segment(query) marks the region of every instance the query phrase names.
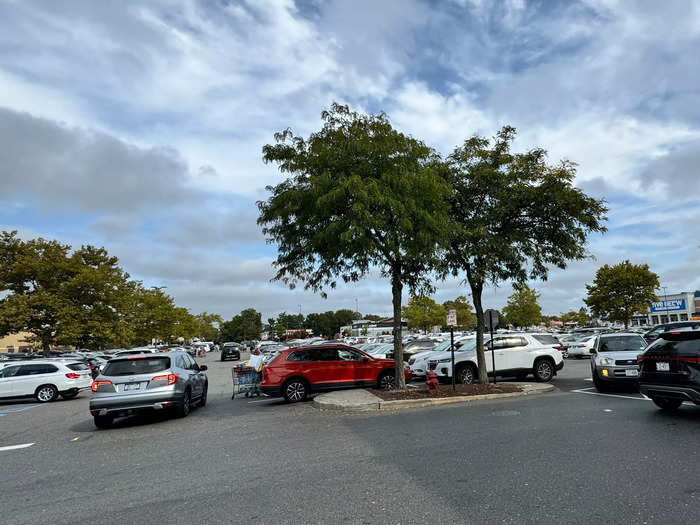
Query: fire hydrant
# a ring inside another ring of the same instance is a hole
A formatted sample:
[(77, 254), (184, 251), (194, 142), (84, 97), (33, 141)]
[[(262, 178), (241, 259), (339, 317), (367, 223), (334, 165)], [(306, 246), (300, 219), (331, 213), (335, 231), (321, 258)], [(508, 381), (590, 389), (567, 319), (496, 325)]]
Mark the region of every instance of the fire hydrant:
[(426, 375), (426, 383), (430, 395), (436, 395), (437, 391), (438, 381), (436, 373), (433, 371), (428, 371)]

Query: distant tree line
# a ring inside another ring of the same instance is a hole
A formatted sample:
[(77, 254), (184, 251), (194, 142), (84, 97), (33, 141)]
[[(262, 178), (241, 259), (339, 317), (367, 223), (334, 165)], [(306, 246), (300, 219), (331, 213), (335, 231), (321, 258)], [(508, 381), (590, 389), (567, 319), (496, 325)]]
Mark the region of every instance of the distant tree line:
[(40, 344), (43, 350), (47, 350), (56, 345), (68, 345), (80, 348), (101, 349), (148, 344), (153, 338), (167, 342), (191, 338), (214, 339), (217, 335), (220, 316), (204, 312), (194, 316), (186, 309), (175, 305), (173, 299), (159, 287), (146, 287), (142, 282), (134, 280), (119, 266), (118, 257), (110, 256), (105, 249), (86, 245), (74, 251), (69, 245), (41, 238), (26, 241), (19, 239), (16, 232), (3, 231), (0, 237), (0, 336), (21, 332), (31, 333), (31, 342)]

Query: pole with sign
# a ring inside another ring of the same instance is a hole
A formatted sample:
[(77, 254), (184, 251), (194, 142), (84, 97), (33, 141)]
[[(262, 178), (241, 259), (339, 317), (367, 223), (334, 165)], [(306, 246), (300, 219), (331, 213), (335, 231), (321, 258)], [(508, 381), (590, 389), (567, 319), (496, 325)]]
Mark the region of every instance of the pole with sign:
[(454, 328), (457, 324), (457, 314), (455, 309), (447, 310), (447, 324), (450, 328), (451, 350), (451, 357), (452, 383), (453, 391), (456, 391), (455, 373), (454, 350)]
[(490, 331), (491, 340), (492, 366), (494, 383), (497, 383), (496, 374), (495, 359), (494, 346), (493, 348), (494, 342), (493, 341), (494, 337), (493, 332), (494, 328), (498, 326), (499, 320), (499, 313), (497, 310), (489, 309), (485, 313), (485, 320), (486, 324)]

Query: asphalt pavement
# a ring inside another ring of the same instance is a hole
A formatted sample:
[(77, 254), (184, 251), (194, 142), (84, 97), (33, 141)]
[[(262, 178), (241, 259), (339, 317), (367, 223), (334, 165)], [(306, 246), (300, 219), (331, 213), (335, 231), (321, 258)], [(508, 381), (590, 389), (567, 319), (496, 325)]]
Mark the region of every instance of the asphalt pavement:
[(664, 414), (640, 395), (628, 390), (600, 396), (592, 387), (588, 361), (569, 360), (554, 381), (557, 391), (539, 396), (382, 413), (342, 414), (318, 411), (308, 402), (291, 406), (271, 398), (231, 398), (231, 362), (220, 363), (217, 353), (200, 360), (209, 366), (209, 401), (205, 408), (194, 410), (187, 418), (135, 417), (119, 421), (112, 430), (96, 430), (88, 410), (88, 394), (46, 405), (33, 401), (0, 403), (0, 522), (4, 524), (56, 524), (161, 522), (172, 523), (557, 523), (629, 523), (666, 524), (697, 523), (700, 513), (699, 449), (700, 407), (684, 406), (677, 414)]

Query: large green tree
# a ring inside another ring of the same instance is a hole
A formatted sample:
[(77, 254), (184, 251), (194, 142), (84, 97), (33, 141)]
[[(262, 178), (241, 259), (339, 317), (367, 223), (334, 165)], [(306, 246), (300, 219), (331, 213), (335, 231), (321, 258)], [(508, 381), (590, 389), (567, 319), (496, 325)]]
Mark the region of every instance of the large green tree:
[(222, 341), (233, 341), (240, 342), (248, 340), (260, 340), (262, 331), (262, 321), (261, 314), (251, 307), (243, 310), (229, 321), (222, 323), (220, 328)]
[(366, 115), (353, 112), (346, 106), (333, 104), (330, 110), (322, 112), (323, 128), (306, 138), (296, 136), (289, 130), (275, 134), (276, 143), (264, 146), (263, 158), (266, 163), (275, 163), (288, 177), (278, 185), (266, 188), (271, 194), (268, 200), (258, 203), (260, 214), (258, 221), (268, 240), (278, 246), (275, 278), (293, 287), (300, 281), (308, 288), (326, 295), (327, 288), (334, 288), (339, 280), (346, 282), (359, 281), (371, 268), (378, 268), (391, 282), (394, 324), (393, 328), (397, 386), (405, 388), (401, 330), (401, 298), (404, 286), (412, 290), (429, 289), (432, 283), (428, 275), (437, 260), (436, 247), (446, 234), (449, 218), (446, 203), (449, 187), (436, 168), (440, 160), (433, 150), (422, 142), (395, 130), (385, 115)]
[(503, 309), (506, 318), (506, 322), (517, 327), (527, 327), (539, 324), (542, 320), (541, 306), (537, 303), (540, 294), (525, 284), (517, 284), (513, 286), (513, 292), (510, 296), (506, 305)]
[(47, 350), (53, 345), (74, 345), (80, 347), (102, 348), (114, 342), (127, 342), (132, 337), (129, 327), (124, 321), (124, 311), (128, 304), (128, 275), (118, 265), (118, 259), (109, 255), (104, 249), (86, 246), (72, 252), (70, 246), (42, 238), (25, 241), (18, 238), (15, 232), (3, 232), (0, 236), (0, 292), (5, 292), (5, 297), (0, 300), (0, 335), (21, 331), (29, 332)]
[(410, 297), (407, 306), (403, 307), (402, 315), (405, 319), (409, 328), (420, 328), (428, 332), (432, 326), (444, 326), (446, 321), (445, 314), (445, 307), (435, 302), (432, 298), (423, 295)]
[(528, 279), (546, 278), (551, 267), (565, 268), (568, 261), (586, 257), (586, 241), (589, 234), (605, 230), (603, 223), (607, 209), (603, 202), (590, 197), (574, 186), (575, 165), (567, 160), (555, 165), (547, 164), (545, 150), (538, 148), (522, 153), (511, 153), (511, 145), (516, 133), (513, 127), (504, 127), (493, 140), (477, 136), (468, 139), (448, 157), (445, 172), (451, 186), (451, 236), (443, 259), (445, 274), (466, 275), (477, 316), (477, 354), (480, 382), (487, 382), (483, 343), (484, 321), (482, 294), (486, 284), (509, 280), (524, 282)]
[(613, 266), (605, 265), (599, 268), (592, 285), (587, 285), (587, 296), (584, 301), (594, 315), (623, 323), (626, 329), (635, 312), (646, 312), (651, 302), (659, 300), (654, 291), (659, 288), (659, 282), (658, 275), (650, 270), (647, 264), (634, 265), (628, 260)]
[(196, 337), (205, 341), (219, 341), (219, 327), (223, 320), (220, 315), (211, 313), (205, 311), (194, 316), (194, 320), (196, 324)]
[(453, 300), (444, 302), (443, 304), (445, 311), (453, 309), (456, 310), (457, 316), (457, 323), (458, 327), (463, 329), (468, 328), (473, 328), (476, 324), (476, 317), (473, 312), (472, 305), (470, 304), (465, 296), (460, 296)]

